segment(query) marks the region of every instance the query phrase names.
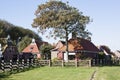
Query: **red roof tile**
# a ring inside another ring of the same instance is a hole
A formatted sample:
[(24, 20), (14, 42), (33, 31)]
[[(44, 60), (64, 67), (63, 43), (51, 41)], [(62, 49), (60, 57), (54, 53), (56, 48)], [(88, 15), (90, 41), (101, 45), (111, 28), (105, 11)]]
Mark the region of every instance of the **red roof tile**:
[(36, 43), (32, 43), (26, 47), (26, 48), (21, 52), (28, 53), (30, 52), (35, 54), (40, 53), (38, 47)]
[(90, 41), (85, 39), (79, 38), (78, 39), (79, 43), (82, 47), (83, 49), (81, 50), (92, 51), (98, 51), (99, 53), (99, 49)]
[[(85, 39), (79, 38), (75, 39), (70, 39), (68, 42), (68, 50), (71, 51), (80, 50), (93, 51), (99, 51), (99, 49), (90, 41)], [(66, 45), (64, 44), (61, 45), (60, 43), (58, 44), (57, 44), (55, 49), (57, 49), (61, 51), (65, 51), (66, 49)], [(59, 46), (60, 45), (62, 46)]]

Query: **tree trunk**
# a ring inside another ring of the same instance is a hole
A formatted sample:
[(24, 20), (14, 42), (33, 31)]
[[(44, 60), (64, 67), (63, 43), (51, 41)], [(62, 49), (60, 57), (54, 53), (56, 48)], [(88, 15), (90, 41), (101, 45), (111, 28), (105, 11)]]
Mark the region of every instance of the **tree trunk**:
[(77, 37), (75, 32), (72, 32), (72, 38), (74, 39), (78, 38)]
[(65, 29), (66, 31), (66, 52), (64, 53), (65, 55), (64, 54), (64, 59), (67, 63), (68, 61), (68, 57), (69, 53), (68, 48), (68, 33), (67, 29)]

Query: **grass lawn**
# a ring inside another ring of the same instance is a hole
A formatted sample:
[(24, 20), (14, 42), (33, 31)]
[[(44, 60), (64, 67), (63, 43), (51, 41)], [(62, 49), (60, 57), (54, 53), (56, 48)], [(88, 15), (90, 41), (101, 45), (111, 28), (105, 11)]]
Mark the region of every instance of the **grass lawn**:
[(60, 67), (44, 67), (36, 68), (32, 70), (27, 71), (15, 74), (9, 75), (11, 76), (0, 74), (0, 80), (90, 80), (91, 77), (94, 71), (97, 70), (95, 75), (95, 79), (93, 80), (120, 80), (120, 69), (119, 65), (118, 67), (113, 66), (115, 67), (77, 67), (79, 68), (71, 67), (62, 67), (64, 68)]
[(120, 80), (120, 67), (119, 66), (117, 67), (98, 67), (98, 69), (96, 75), (95, 80)]
[(63, 67), (65, 68), (59, 67), (40, 67), (42, 68), (38, 68), (24, 72), (19, 73), (10, 75), (9, 77), (2, 79), (0, 79), (1, 80), (89, 80), (91, 76), (95, 69), (96, 68), (90, 68), (84, 67), (86, 68), (81, 67), (77, 68), (73, 67)]

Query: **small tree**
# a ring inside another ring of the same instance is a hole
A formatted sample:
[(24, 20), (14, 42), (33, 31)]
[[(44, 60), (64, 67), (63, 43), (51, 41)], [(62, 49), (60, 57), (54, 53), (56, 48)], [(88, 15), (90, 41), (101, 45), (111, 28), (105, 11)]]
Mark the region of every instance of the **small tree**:
[(35, 13), (36, 17), (33, 22), (32, 26), (39, 29), (40, 32), (43, 33), (47, 31), (48, 30), (50, 30), (50, 36), (55, 37), (65, 38), (66, 40), (66, 45), (67, 45), (66, 49), (67, 55), (67, 60), (68, 58), (68, 38), (69, 34), (73, 33), (75, 37), (76, 36), (81, 36), (81, 34), (84, 34), (87, 22), (88, 24), (90, 20), (88, 16), (86, 16), (82, 15), (82, 12), (78, 12), (80, 11), (74, 7), (72, 7), (67, 4), (60, 1), (50, 1), (40, 5), (39, 4), (38, 8)]
[(43, 58), (49, 60), (47, 59), (51, 59), (51, 54), (50, 50), (54, 47), (50, 45), (42, 45), (40, 48), (41, 53), (43, 57)]

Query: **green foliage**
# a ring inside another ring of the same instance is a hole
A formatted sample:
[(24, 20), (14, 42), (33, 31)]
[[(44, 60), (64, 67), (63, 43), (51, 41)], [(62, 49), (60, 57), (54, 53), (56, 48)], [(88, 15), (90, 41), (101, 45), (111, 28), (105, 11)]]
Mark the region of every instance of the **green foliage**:
[(0, 38), (6, 38), (8, 34), (9, 34), (12, 40), (16, 40), (19, 38), (17, 37), (21, 37), (30, 36), (28, 37), (33, 38), (41, 40), (41, 38), (34, 32), (28, 29), (25, 29), (21, 27), (17, 26), (14, 25), (6, 21), (2, 20), (0, 20)]
[(104, 52), (99, 52), (98, 57), (100, 59), (104, 59), (105, 57), (105, 56)]
[(27, 36), (26, 36), (19, 42), (18, 47), (18, 51), (21, 52), (22, 52), (22, 50), (30, 44), (32, 40), (32, 38), (30, 38)]
[(52, 62), (54, 62), (58, 60), (61, 60), (57, 58), (57, 57), (53, 59), (52, 58)]
[(36, 17), (33, 21), (32, 26), (36, 28), (38, 28), (39, 32), (41, 32), (43, 34), (47, 31), (49, 31), (49, 35), (50, 37), (54, 37), (54, 39), (57, 37), (61, 38), (65, 38), (66, 40), (66, 49), (68, 55), (68, 38), (69, 34), (74, 33), (74, 36), (81, 37), (85, 38), (84, 37), (88, 36), (89, 31), (86, 31), (86, 23), (87, 25), (90, 21), (90, 20), (89, 16), (84, 16), (81, 11), (80, 13), (79, 10), (74, 7), (69, 6), (68, 4), (64, 3), (61, 1), (50, 1), (40, 5), (39, 4), (38, 8), (35, 13)]
[(86, 36), (89, 32), (85, 30), (86, 26), (86, 23), (87, 25), (90, 21), (90, 18), (87, 16), (85, 16), (74, 7), (72, 7), (68, 5), (67, 4), (60, 1), (50, 1), (44, 4), (39, 5), (38, 8), (35, 13), (36, 17), (33, 22), (32, 26), (39, 29), (40, 32), (43, 33), (47, 31), (48, 29), (50, 32), (50, 36), (54, 37), (67, 38), (70, 33), (74, 33), (74, 35), (80, 36), (84, 34), (86, 34)]
[(7, 34), (5, 33), (9, 30), (7, 29), (10, 29), (10, 26), (14, 26), (6, 21), (0, 20), (0, 38), (3, 37), (1, 38), (6, 37)]
[(105, 50), (107, 53), (111, 53), (111, 49), (107, 46), (105, 45), (101, 45), (101, 48)]
[[(11, 40), (12, 40), (14, 45), (17, 45), (20, 40), (24, 39), (25, 36), (28, 36), (28, 38), (34, 38), (38, 41), (42, 41), (42, 39), (38, 36), (40, 35), (38, 35), (34, 32), (28, 29), (25, 29), (21, 27), (17, 26), (14, 25), (6, 21), (2, 20), (0, 20), (0, 42), (2, 45), (3, 48), (5, 46), (7, 42), (6, 43), (6, 39), (9, 33)], [(24, 45), (22, 46), (26, 45), (26, 43), (21, 45)], [(20, 51), (23, 49), (19, 49)], [(29, 44), (29, 41), (28, 42)]]
[[(6, 39), (0, 39), (0, 43), (3, 47), (4, 46), (8, 43), (7, 42)], [(3, 48), (2, 46), (2, 51), (3, 49)]]
[(49, 43), (48, 45), (42, 45), (40, 48), (41, 53), (44, 59), (50, 59), (51, 58), (51, 54), (50, 50), (53, 49), (53, 45), (52, 47)]

